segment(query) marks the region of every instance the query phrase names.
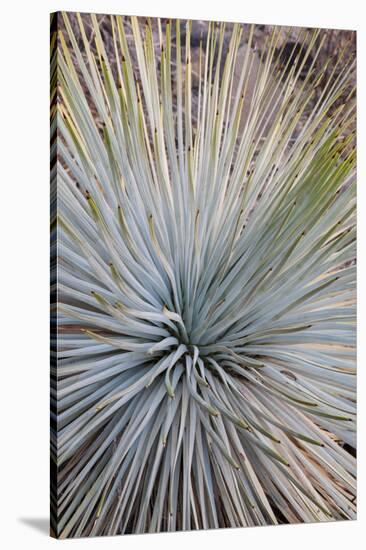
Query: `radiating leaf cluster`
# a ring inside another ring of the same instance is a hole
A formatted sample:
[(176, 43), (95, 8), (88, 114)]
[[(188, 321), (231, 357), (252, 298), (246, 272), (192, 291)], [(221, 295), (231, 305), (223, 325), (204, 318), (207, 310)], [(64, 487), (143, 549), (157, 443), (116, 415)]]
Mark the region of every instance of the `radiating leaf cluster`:
[[(234, 24), (228, 48), (224, 48), (225, 25), (208, 24), (207, 38), (200, 46), (197, 98), (192, 99), (191, 22), (157, 21), (157, 36), (149, 19), (144, 25), (136, 18), (111, 17), (114, 52), (106, 52), (96, 15), (87, 19), (93, 29), (93, 44), (88, 40), (82, 15), (77, 14), (78, 38), (66, 14), (62, 14), (65, 31), (58, 33), (57, 176), (58, 226), (57, 389), (54, 394), (58, 483), (56, 507), (59, 537), (151, 532), (355, 518), (355, 459), (342, 446), (355, 446), (355, 212), (354, 89), (345, 97), (356, 68), (340, 54), (332, 74), (324, 81), (326, 66), (320, 72), (315, 60), (322, 46), (320, 30), (308, 34), (301, 59), (285, 68), (280, 63), (280, 29), (275, 28), (267, 43), (259, 71), (254, 72), (253, 29)], [(311, 51), (313, 60), (304, 79), (299, 77)], [(237, 79), (238, 50), (247, 43)], [(132, 29), (133, 44), (126, 38), (126, 24)]]

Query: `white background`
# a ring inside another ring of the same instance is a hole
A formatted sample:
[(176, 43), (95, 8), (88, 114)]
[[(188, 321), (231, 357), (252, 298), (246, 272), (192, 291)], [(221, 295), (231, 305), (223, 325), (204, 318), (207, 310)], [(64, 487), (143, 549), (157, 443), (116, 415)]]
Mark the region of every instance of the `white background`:
[[(366, 87), (365, 83), (366, 31), (366, 18), (362, 11), (363, 1), (345, 0), (292, 0), (286, 1), (210, 0), (146, 0), (34, 1), (4, 0), (0, 13), (0, 140), (0, 323), (0, 462), (0, 543), (3, 549), (36, 549), (53, 548), (58, 545), (74, 549), (123, 547), (129, 550), (179, 548), (204, 546), (213, 550), (224, 547), (238, 548), (325, 549), (361, 548), (366, 518), (365, 387), (365, 294), (363, 282), (366, 278), (365, 261), (365, 167)], [(359, 494), (358, 521), (310, 525), (237, 529), (192, 533), (133, 536), (63, 541), (59, 542), (48, 538), (48, 287), (48, 252), (49, 146), (48, 140), (49, 12), (61, 9), (170, 17), (185, 17), (248, 22), (358, 29), (359, 167), (358, 179), (359, 293), (359, 355), (358, 359), (359, 371), (359, 469), (358, 478)]]

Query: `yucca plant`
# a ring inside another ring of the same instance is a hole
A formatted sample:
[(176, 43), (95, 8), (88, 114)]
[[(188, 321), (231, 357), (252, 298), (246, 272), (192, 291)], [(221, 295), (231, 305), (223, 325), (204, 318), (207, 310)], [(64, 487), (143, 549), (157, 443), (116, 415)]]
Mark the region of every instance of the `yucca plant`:
[[(193, 76), (190, 44), (192, 22), (149, 20), (142, 24), (138, 18), (110, 17), (112, 49), (106, 49), (97, 16), (75, 16), (76, 25), (63, 13), (63, 31), (57, 31), (52, 43), (59, 46), (53, 62), (57, 101), (53, 105), (53, 131), (57, 126), (57, 363), (53, 399), (55, 460), (57, 464), (57, 492), (54, 505), (57, 537), (105, 535), (350, 519), (355, 518), (355, 458), (347, 449), (355, 447), (355, 237), (354, 62), (343, 49), (331, 67), (317, 65), (324, 32), (300, 30), (287, 65), (281, 52), (280, 29), (275, 27), (263, 49), (258, 70), (254, 71), (253, 26), (232, 25), (227, 48), (225, 24), (208, 24)], [(93, 33), (87, 36), (85, 20)], [(193, 95), (192, 77), (198, 84)]]

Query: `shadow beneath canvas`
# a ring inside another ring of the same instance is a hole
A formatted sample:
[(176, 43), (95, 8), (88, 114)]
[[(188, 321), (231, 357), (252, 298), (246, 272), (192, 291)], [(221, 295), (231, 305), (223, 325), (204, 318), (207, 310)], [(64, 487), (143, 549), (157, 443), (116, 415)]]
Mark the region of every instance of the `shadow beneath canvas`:
[(20, 517), (22, 518), (18, 518), (18, 521), (24, 525), (25, 525), (41, 533), (46, 536), (49, 536), (50, 525), (49, 524), (49, 518), (44, 518), (24, 517)]

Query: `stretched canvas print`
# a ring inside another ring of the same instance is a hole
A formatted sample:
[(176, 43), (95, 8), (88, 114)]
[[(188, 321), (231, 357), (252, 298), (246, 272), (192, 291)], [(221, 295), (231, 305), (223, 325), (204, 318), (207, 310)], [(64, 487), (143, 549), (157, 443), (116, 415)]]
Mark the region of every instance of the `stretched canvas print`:
[(356, 518), (356, 418), (355, 327), (356, 257), (355, 122), (356, 113), (355, 32), (349, 31), (72, 13), (51, 15), (51, 333), (51, 533), (61, 538), (347, 520)]

